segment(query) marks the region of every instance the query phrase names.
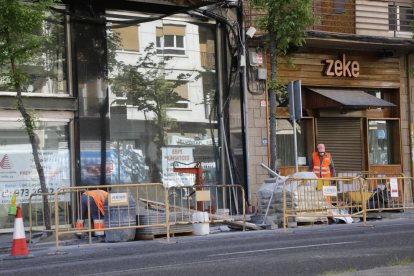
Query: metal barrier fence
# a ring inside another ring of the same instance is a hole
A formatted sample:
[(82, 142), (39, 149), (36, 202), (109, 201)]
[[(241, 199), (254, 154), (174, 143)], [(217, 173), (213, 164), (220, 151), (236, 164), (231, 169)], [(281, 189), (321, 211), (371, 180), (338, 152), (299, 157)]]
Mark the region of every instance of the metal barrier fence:
[(363, 214), (364, 226), (366, 222), (366, 214), (365, 210), (363, 189), (359, 178), (326, 178), (322, 179), (316, 178), (291, 178), (284, 181), (283, 190), (275, 191), (275, 201), (278, 197), (283, 196), (283, 207), (282, 211), (284, 216), (284, 232), (289, 225), (289, 217), (296, 218), (296, 221), (303, 222), (327, 221), (329, 217), (349, 217)]
[[(89, 243), (92, 244), (92, 231), (96, 234), (100, 234), (104, 231), (132, 229), (138, 229), (152, 227), (164, 227), (166, 233), (169, 233), (168, 212), (168, 208), (162, 212), (155, 207), (150, 205), (150, 201), (168, 203), (167, 194), (165, 186), (159, 183), (151, 183), (149, 184), (109, 185), (61, 188), (55, 194), (55, 209), (65, 213), (65, 210), (59, 210), (57, 206), (59, 203), (58, 198), (59, 194), (70, 194), (70, 202), (78, 206), (76, 214), (77, 226), (73, 227), (74, 221), (63, 230), (60, 223), (60, 217), (63, 215), (55, 211), (55, 221), (56, 251), (59, 252), (59, 236), (66, 234), (72, 234), (89, 233)], [(103, 208), (105, 213), (104, 222), (100, 221), (100, 211), (91, 207), (91, 196), (97, 189), (102, 190), (108, 189), (110, 192), (107, 196), (106, 203), (98, 209)], [(98, 225), (98, 229), (93, 229), (91, 221), (93, 217), (94, 223), (98, 222), (94, 227)], [(147, 214), (147, 220), (139, 219), (142, 214)], [(80, 221), (84, 222), (87, 218), (88, 224), (81, 225)], [(169, 242), (169, 235), (167, 235), (167, 242)], [(83, 202), (81, 197), (85, 194)], [(106, 232), (107, 238), (110, 232)], [(134, 237), (136, 232), (133, 232)]]
[[(54, 221), (56, 209), (55, 200), (55, 193), (34, 193), (29, 196), (29, 243), (33, 242), (32, 241), (33, 231), (36, 230), (44, 232), (55, 232)], [(75, 220), (70, 218), (70, 214), (74, 214), (71, 210), (73, 206), (70, 204), (70, 200), (63, 193), (59, 193), (59, 202), (56, 207), (63, 210), (63, 216), (59, 216), (64, 222), (64, 224), (60, 226), (66, 228), (71, 226), (71, 221)], [(52, 226), (50, 230), (46, 230), (45, 223), (45, 217), (44, 204), (43, 197), (46, 196), (48, 200), (48, 204), (50, 212), (49, 215), (51, 226)]]
[[(30, 240), (34, 229), (47, 232), (44, 228), (43, 196), (48, 196), (52, 228), (49, 232), (54, 232), (56, 240), (56, 253), (59, 253), (59, 237), (68, 234), (74, 234), (81, 235), (85, 233), (89, 235), (89, 244), (92, 244), (92, 232), (96, 235), (103, 235), (104, 231), (107, 239), (112, 230), (123, 230), (130, 229), (135, 230), (134, 235), (165, 235), (169, 244), (170, 234), (174, 234), (176, 230), (183, 231), (183, 226), (189, 225), (192, 231), (192, 224), (221, 222), (225, 222), (245, 228), (246, 223), (245, 212), (245, 196), (244, 189), (239, 185), (189, 186), (171, 187), (168, 191), (163, 184), (157, 183), (144, 184), (116, 185), (73, 187), (61, 188), (53, 194), (32, 194), (29, 199), (30, 217)], [(94, 206), (94, 199), (90, 197), (97, 189), (97, 196), (103, 195), (102, 190), (109, 190), (105, 203), (101, 206)], [(201, 216), (203, 212), (210, 212), (209, 217)], [(93, 219), (94, 225), (90, 223)], [(33, 202), (32, 198), (37, 198)]]
[(398, 177), (388, 176), (386, 177), (373, 177), (364, 179), (364, 190), (366, 202), (366, 210), (371, 211), (398, 210), (414, 208), (413, 195), (413, 179), (406, 177)]
[(368, 174), (377, 174), (377, 172), (375, 171), (338, 171), (337, 174), (338, 177), (346, 177), (346, 178), (350, 177), (352, 178)]
[[(243, 222), (243, 232), (245, 229), (246, 218), (245, 213), (245, 193), (243, 187), (239, 185), (204, 185), (202, 186), (178, 186), (170, 187), (168, 191), (169, 197), (170, 214), (174, 214), (170, 218), (170, 225), (206, 223), (227, 222)], [(207, 215), (201, 215), (206, 212), (210, 213)]]

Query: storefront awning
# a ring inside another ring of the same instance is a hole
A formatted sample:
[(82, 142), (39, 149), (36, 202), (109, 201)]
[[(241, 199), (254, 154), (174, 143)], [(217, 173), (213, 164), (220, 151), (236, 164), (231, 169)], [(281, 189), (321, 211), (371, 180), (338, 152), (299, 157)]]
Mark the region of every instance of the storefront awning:
[(386, 101), (378, 98), (369, 94), (364, 91), (358, 90), (344, 90), (322, 89), (307, 89), (314, 93), (311, 105), (313, 106), (309, 108), (319, 108), (338, 107), (342, 106), (353, 107), (362, 107), (366, 108), (371, 107), (395, 107), (396, 105)]

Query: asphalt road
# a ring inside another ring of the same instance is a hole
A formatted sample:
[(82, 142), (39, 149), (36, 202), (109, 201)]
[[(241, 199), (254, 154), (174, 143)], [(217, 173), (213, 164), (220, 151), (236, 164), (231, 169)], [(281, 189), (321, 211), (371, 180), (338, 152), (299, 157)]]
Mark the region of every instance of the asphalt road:
[(281, 230), (273, 231), (254, 231), (217, 234), (205, 236), (170, 239), (178, 243), (160, 243), (160, 240), (110, 244), (105, 243), (87, 247), (69, 246), (60, 249), (67, 254), (45, 256), (46, 252), (32, 252), (37, 256), (31, 259), (7, 261), (0, 261), (0, 275), (121, 275), (320, 275), (327, 271), (363, 270), (381, 266), (387, 266), (391, 261), (409, 259), (414, 262), (414, 220), (392, 220), (374, 222), (375, 227), (355, 227), (362, 224), (320, 226), (296, 228), (293, 233), (281, 233)]

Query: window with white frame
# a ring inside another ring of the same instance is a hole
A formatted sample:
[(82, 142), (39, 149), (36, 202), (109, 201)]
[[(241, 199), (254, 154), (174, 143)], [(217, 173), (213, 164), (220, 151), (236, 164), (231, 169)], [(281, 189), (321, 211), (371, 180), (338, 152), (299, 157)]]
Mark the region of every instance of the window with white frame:
[(163, 27), (156, 27), (156, 44), (157, 54), (178, 55), (186, 55), (185, 30), (185, 26), (175, 25), (163, 25)]
[(391, 31), (412, 32), (412, 30), (413, 26), (411, 25), (414, 21), (414, 13), (412, 8), (407, 6), (393, 5), (389, 5), (389, 30)]

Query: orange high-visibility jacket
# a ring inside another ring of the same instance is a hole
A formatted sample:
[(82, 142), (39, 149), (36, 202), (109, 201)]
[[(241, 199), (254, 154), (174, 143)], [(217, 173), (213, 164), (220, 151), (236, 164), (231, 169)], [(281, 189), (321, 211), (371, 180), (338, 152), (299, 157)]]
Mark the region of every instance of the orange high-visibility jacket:
[(93, 197), (94, 200), (99, 209), (103, 215), (105, 214), (104, 211), (104, 206), (103, 206), (108, 194), (106, 191), (100, 190), (93, 190), (83, 193), (84, 194)]
[(325, 153), (325, 155), (323, 158), (322, 164), (320, 164), (320, 159), (317, 152), (314, 152), (313, 155), (313, 165), (312, 172), (313, 172), (320, 178), (330, 178), (332, 173), (330, 168), (331, 160), (330, 162), (331, 158), (330, 153)]

